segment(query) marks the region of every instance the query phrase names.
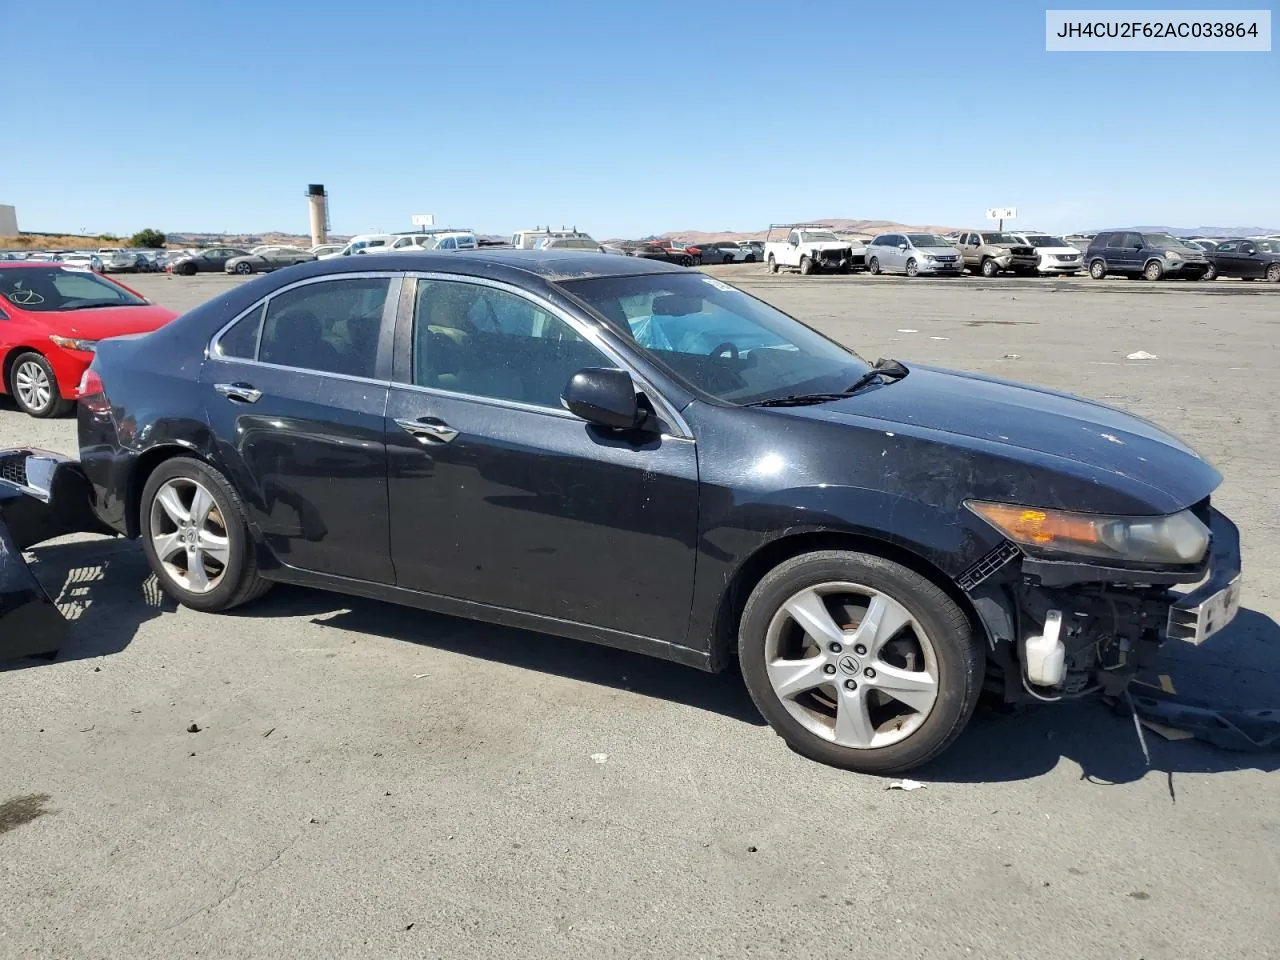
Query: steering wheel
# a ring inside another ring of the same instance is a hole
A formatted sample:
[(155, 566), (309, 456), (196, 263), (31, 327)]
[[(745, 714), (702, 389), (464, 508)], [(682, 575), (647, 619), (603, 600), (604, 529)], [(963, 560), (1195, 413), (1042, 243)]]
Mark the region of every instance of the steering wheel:
[(33, 289), (20, 288), (11, 291), (6, 294), (7, 298), (16, 305), (29, 306), (39, 305), (45, 302), (45, 297)]
[(739, 352), (737, 346), (731, 342), (727, 341), (723, 341), (712, 349), (708, 355), (712, 357), (718, 357), (727, 352), (731, 360), (739, 360)]

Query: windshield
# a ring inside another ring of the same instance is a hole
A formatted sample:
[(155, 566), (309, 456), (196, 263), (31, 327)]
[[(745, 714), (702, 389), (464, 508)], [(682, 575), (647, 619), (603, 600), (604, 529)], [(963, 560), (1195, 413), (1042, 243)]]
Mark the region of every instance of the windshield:
[(1019, 243), (1011, 234), (1005, 233), (987, 233), (982, 235), (984, 243), (990, 245), (1013, 245)]
[(800, 232), (802, 242), (821, 242), (834, 241), (838, 242), (838, 239), (834, 233), (830, 231), (820, 230), (805, 230)]
[(1144, 234), (1143, 239), (1146, 247), (1159, 248), (1186, 249), (1201, 253), (1204, 249), (1167, 234)]
[(1030, 245), (1038, 247), (1048, 247), (1052, 248), (1070, 246), (1064, 239), (1045, 235), (1028, 235), (1027, 240)]
[(927, 234), (908, 234), (908, 240), (913, 246), (918, 248), (927, 247), (950, 247), (951, 243), (939, 236)]
[(50, 264), (49, 268), (18, 268), (0, 269), (0, 295), (22, 310), (36, 312), (53, 312), (74, 310), (92, 306), (131, 306), (144, 305), (148, 302), (117, 285), (87, 270), (64, 268)]
[(741, 404), (782, 396), (844, 391), (869, 365), (853, 352), (828, 339), (767, 304), (716, 279), (695, 273), (661, 274), (565, 281), (559, 285), (589, 304), (656, 363), (698, 391), (725, 402)]

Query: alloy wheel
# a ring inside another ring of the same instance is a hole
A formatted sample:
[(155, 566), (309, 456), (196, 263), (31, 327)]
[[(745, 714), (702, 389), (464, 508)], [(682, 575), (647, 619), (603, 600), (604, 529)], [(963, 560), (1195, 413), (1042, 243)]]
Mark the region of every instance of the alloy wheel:
[(53, 387), (47, 372), (40, 364), (31, 359), (18, 364), (13, 373), (13, 383), (15, 391), (25, 407), (34, 411), (42, 411), (53, 401)]
[(212, 495), (206, 487), (193, 479), (178, 477), (163, 483), (151, 502), (150, 533), (154, 550), (167, 575), (182, 589), (198, 594), (208, 593), (217, 587), (225, 573), (230, 560), (230, 543), (224, 519)]
[(1266, 278), (1269, 282), (1276, 283), (1280, 283), (1280, 263), (1273, 263), (1268, 268), (1266, 272)]
[(840, 746), (856, 749), (874, 749), (898, 743), (916, 732), (932, 711), (939, 693), (938, 665), (933, 641), (905, 606), (884, 592), (853, 582), (827, 582), (801, 590), (784, 602), (769, 624), (765, 640), (766, 671), (774, 692), (788, 713), (810, 732)]

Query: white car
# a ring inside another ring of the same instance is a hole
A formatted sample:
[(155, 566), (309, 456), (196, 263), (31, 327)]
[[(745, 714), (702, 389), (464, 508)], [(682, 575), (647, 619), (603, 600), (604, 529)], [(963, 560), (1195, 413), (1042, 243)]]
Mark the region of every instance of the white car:
[(103, 261), (97, 254), (86, 252), (62, 254), (57, 260), (66, 267), (91, 270), (95, 272), (102, 272), (103, 266)]
[(696, 245), (701, 251), (701, 263), (706, 265), (715, 264), (727, 264), (737, 262), (745, 262), (750, 249), (741, 245), (734, 241), (713, 241)]
[(308, 249), (313, 254), (318, 258), (323, 258), (330, 254), (340, 253), (346, 244), (338, 243), (327, 243), (317, 245)]
[(1082, 251), (1062, 238), (1040, 233), (1018, 233), (1011, 236), (1020, 243), (1034, 247), (1039, 258), (1038, 273), (1042, 275), (1076, 275), (1083, 267)]
[(397, 238), (395, 234), (367, 234), (355, 236), (338, 251), (316, 256), (321, 260), (329, 259), (357, 254), (364, 252), (384, 252)]

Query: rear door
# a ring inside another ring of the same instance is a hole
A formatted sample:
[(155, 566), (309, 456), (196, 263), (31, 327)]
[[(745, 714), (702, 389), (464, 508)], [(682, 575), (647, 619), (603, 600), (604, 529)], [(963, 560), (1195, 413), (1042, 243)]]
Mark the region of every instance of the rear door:
[(584, 367), (621, 367), (620, 359), (592, 341), (562, 312), (516, 288), (475, 278), (423, 274), (401, 308), (395, 372), (386, 419), (390, 482), (391, 546), (398, 585), (411, 589), (624, 633), (681, 642), (686, 631), (692, 595), (698, 500), (696, 448), (687, 436), (630, 435), (592, 426), (563, 410), (559, 397), (572, 375)]
[(244, 500), (252, 525), (274, 560), (297, 570), (389, 584), (394, 580), (388, 546), (385, 416), (389, 381), (391, 329), (401, 278), (396, 274), (372, 273), (310, 278), (281, 289), (243, 315), (216, 337), (202, 370), (207, 417), (217, 439), (217, 455)]
[(1141, 271), (1141, 255), (1142, 239), (1139, 234), (1132, 232), (1115, 232), (1108, 243), (1106, 254), (1109, 271), (1125, 273), (1135, 273)]

